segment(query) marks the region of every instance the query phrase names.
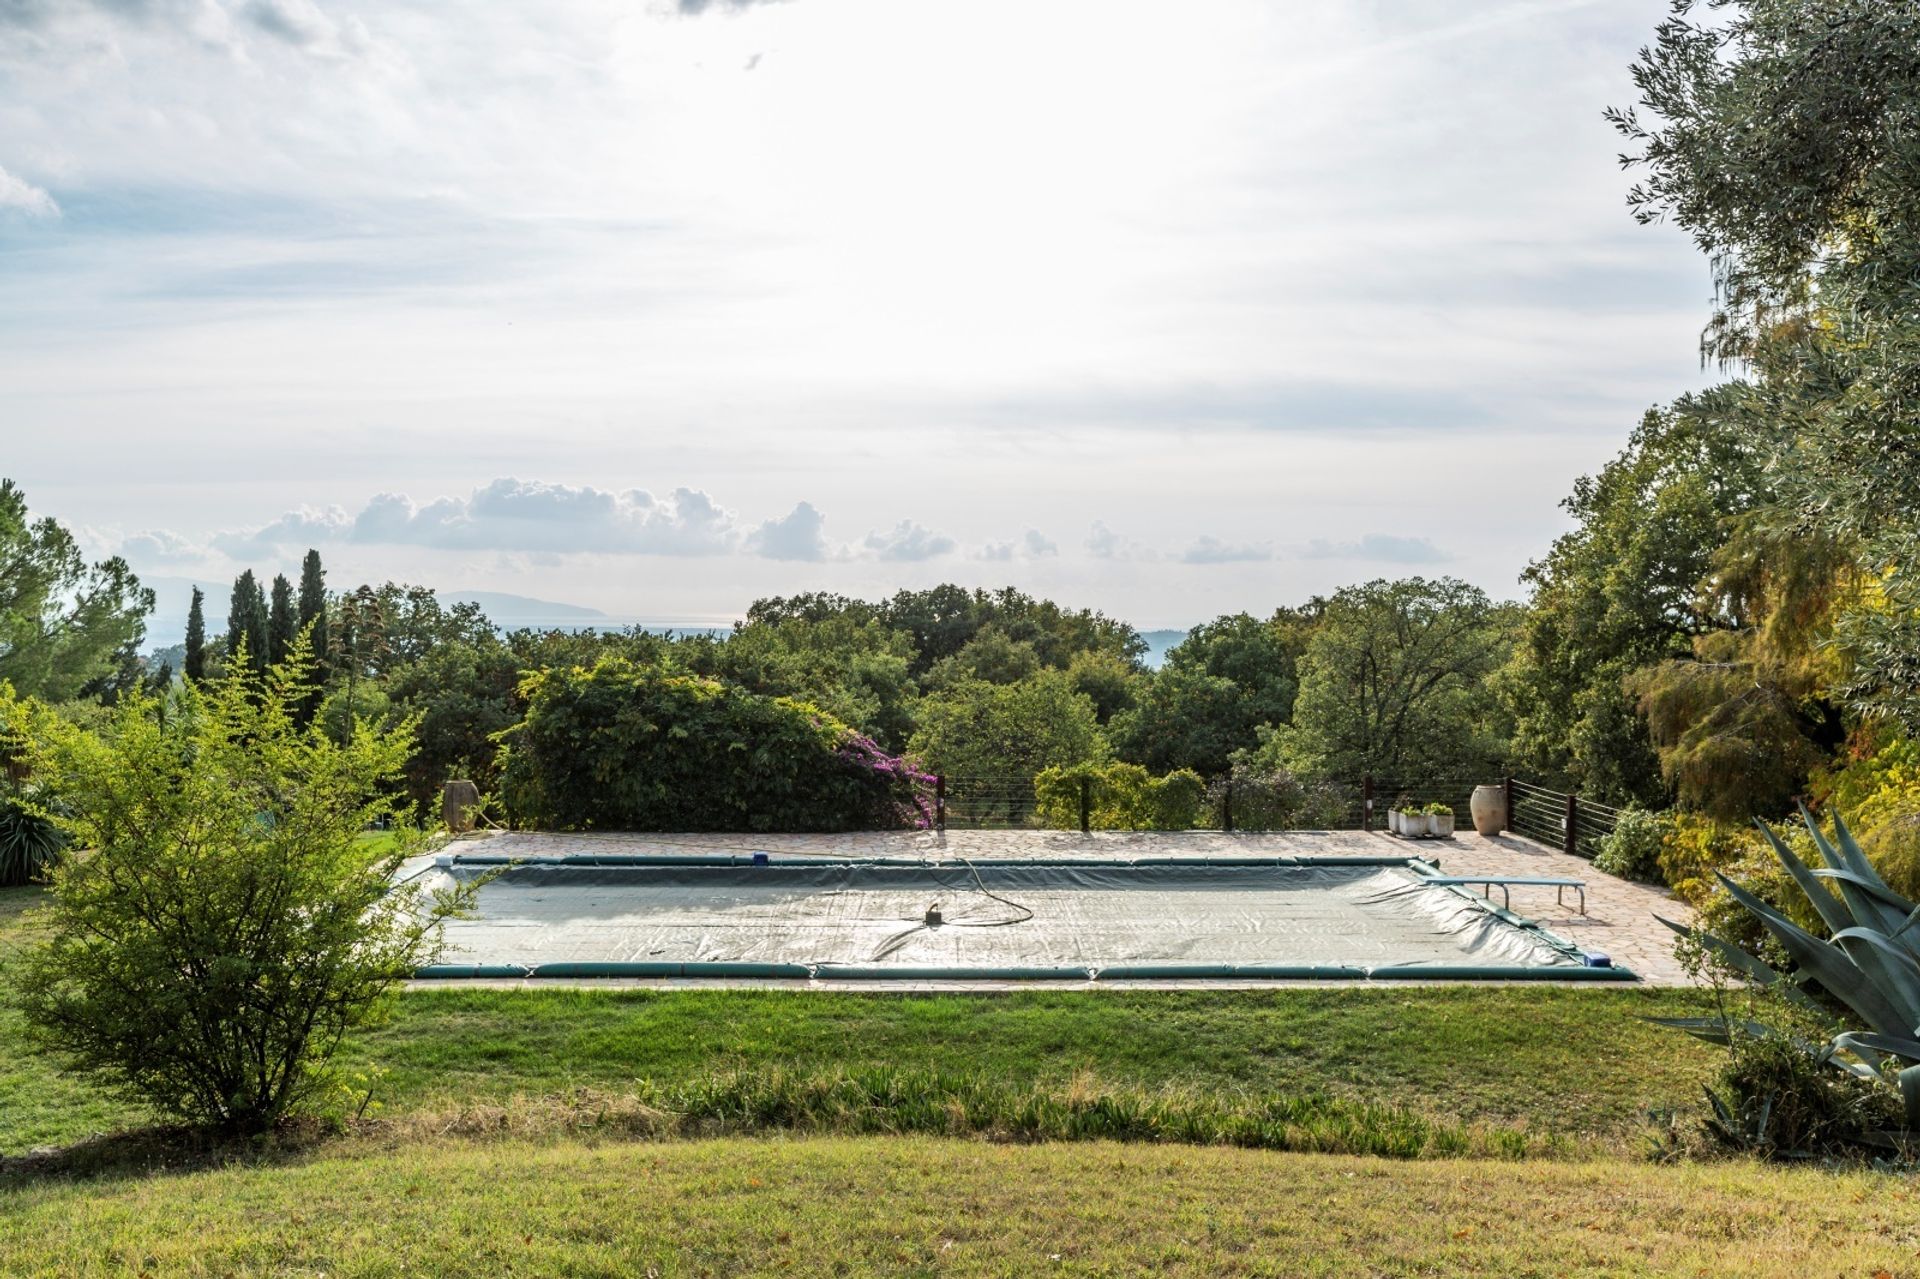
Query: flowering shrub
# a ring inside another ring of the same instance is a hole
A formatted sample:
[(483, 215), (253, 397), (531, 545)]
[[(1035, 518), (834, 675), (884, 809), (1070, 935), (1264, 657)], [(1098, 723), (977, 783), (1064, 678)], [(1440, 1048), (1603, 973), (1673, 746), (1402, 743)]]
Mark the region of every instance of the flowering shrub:
[(528, 706), (524, 721), (502, 734), (502, 796), (512, 821), (545, 828), (768, 832), (846, 830), (928, 825), (933, 779), (808, 703), (754, 694), (739, 687), (608, 657), (592, 668), (554, 669), (527, 675), (520, 688)]

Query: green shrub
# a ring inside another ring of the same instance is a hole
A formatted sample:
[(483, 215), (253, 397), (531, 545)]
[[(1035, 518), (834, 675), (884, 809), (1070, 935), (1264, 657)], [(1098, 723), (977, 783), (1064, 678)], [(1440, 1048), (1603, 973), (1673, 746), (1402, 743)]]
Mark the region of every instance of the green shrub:
[(1191, 770), (1176, 770), (1156, 779), (1141, 765), (1115, 762), (1043, 769), (1035, 778), (1036, 818), (1040, 825), (1054, 829), (1077, 829), (1080, 825), (1083, 794), (1087, 803), (1090, 828), (1106, 830), (1185, 830), (1197, 825), (1205, 795), (1205, 782)]
[(502, 796), (513, 821), (547, 828), (709, 831), (837, 831), (925, 824), (928, 778), (809, 704), (752, 693), (731, 685), (606, 657), (590, 670), (577, 667), (547, 670), (527, 676), (521, 687), (528, 706), (523, 722), (503, 734)]
[(1304, 779), (1282, 768), (1264, 769), (1239, 764), (1228, 778), (1218, 779), (1208, 788), (1207, 804), (1211, 826), (1256, 831), (1319, 829), (1330, 827), (1343, 820), (1351, 808), (1351, 797), (1329, 782)]
[(1902, 1120), (1898, 1098), (1885, 1084), (1833, 1069), (1832, 1050), (1774, 1028), (1729, 1038), (1727, 1058), (1707, 1091), (1711, 1112), (1704, 1123), (1708, 1135), (1722, 1147), (1767, 1158), (1837, 1156), (1857, 1156), (1882, 1133), (1899, 1130)]
[(1897, 814), (1883, 820), (1860, 839), (1862, 850), (1890, 888), (1908, 898), (1920, 900), (1920, 811)]
[(1668, 815), (1630, 806), (1621, 812), (1613, 831), (1597, 841), (1594, 865), (1597, 870), (1623, 878), (1652, 883), (1664, 883), (1661, 860), (1662, 849), (1672, 824)]
[(1766, 849), (1755, 829), (1728, 823), (1694, 813), (1676, 812), (1668, 815), (1659, 853), (1660, 878), (1690, 905), (1702, 906), (1716, 893), (1715, 871), (1723, 871)]
[(359, 729), (342, 745), (321, 730), (294, 728), (294, 712), (308, 690), (281, 670), (265, 683), (240, 662), (227, 679), (203, 685), (188, 683), (165, 703), (136, 690), (123, 693), (105, 730), (93, 733), (42, 709), (32, 718), (30, 755), (35, 774), (62, 796), (61, 824), (84, 852), (62, 859), (54, 868), (49, 940), (24, 954), (16, 969), (21, 1004), (36, 1042), (78, 1070), (171, 1116), (234, 1130), (263, 1131), (326, 1084), (328, 1062), (344, 1035), (376, 1016), (393, 987), (436, 952), (439, 922), (464, 904), (460, 893), (428, 899), (416, 885), (393, 885), (394, 871), (421, 841), (402, 837), (378, 850), (358, 837), (369, 825), (401, 816), (391, 798), (411, 747), (408, 731)]

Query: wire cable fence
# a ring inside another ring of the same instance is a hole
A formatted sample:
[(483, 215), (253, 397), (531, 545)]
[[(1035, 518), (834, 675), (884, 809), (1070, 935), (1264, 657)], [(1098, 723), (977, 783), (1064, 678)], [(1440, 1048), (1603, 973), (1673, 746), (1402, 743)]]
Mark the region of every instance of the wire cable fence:
[(1458, 828), (1471, 828), (1472, 794), (1482, 786), (1498, 787), (1504, 816), (1500, 829), (1553, 848), (1591, 859), (1600, 839), (1612, 832), (1619, 816), (1618, 808), (1513, 777), (1286, 779), (1218, 777), (1204, 783), (1204, 792), (1180, 805), (1129, 804), (1095, 773), (1077, 779), (1077, 796), (1071, 784), (1043, 795), (1032, 780), (1015, 774), (939, 776), (936, 780), (933, 824), (942, 829), (1175, 830), (1260, 831), (1385, 830), (1390, 808), (1426, 811), (1437, 805), (1453, 812)]
[(937, 776), (934, 805), (936, 827), (959, 829), (1202, 830), (1251, 831), (1385, 829), (1388, 808), (1445, 806), (1464, 824), (1475, 788), (1489, 783), (1485, 778), (1353, 779), (1307, 779), (1222, 776), (1204, 782), (1202, 792), (1182, 804), (1156, 805), (1118, 794), (1096, 773), (1079, 778), (1077, 797), (1070, 782), (1064, 793), (1058, 784), (1044, 795), (1032, 779), (1013, 774)]
[(1595, 854), (1599, 840), (1613, 832), (1621, 812), (1615, 807), (1513, 778), (1506, 780), (1508, 817), (1507, 829), (1525, 838), (1589, 859)]

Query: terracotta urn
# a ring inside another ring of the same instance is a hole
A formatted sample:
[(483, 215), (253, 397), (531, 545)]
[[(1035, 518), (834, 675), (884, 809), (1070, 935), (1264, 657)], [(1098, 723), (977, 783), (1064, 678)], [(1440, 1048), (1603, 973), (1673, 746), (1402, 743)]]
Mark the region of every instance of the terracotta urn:
[(1503, 784), (1478, 785), (1471, 795), (1470, 810), (1475, 830), (1479, 835), (1488, 836), (1499, 833), (1508, 827), (1505, 791)]

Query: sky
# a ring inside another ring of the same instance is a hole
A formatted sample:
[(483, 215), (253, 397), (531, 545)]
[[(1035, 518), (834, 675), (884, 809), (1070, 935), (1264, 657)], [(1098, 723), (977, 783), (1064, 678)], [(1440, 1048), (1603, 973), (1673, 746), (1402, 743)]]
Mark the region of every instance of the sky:
[(1705, 383), (1696, 343), (1712, 292), (1708, 268), (1679, 230), (1634, 224), (1604, 107), (1633, 101), (1628, 65), (1666, 10), (1665, 0), (1187, 0), (561, 0), (463, 5), (396, 0), (0, 0), (0, 471), (98, 553), (176, 579), (291, 570), (318, 546), (336, 587), (385, 578), (530, 595), (642, 618), (727, 621), (756, 597), (819, 588), (869, 596), (943, 581), (1020, 587), (1156, 628), (1274, 607), (1370, 578), (1448, 574), (1516, 599), (1520, 573), (1568, 524), (1559, 499), (1618, 450), (1645, 409)]

